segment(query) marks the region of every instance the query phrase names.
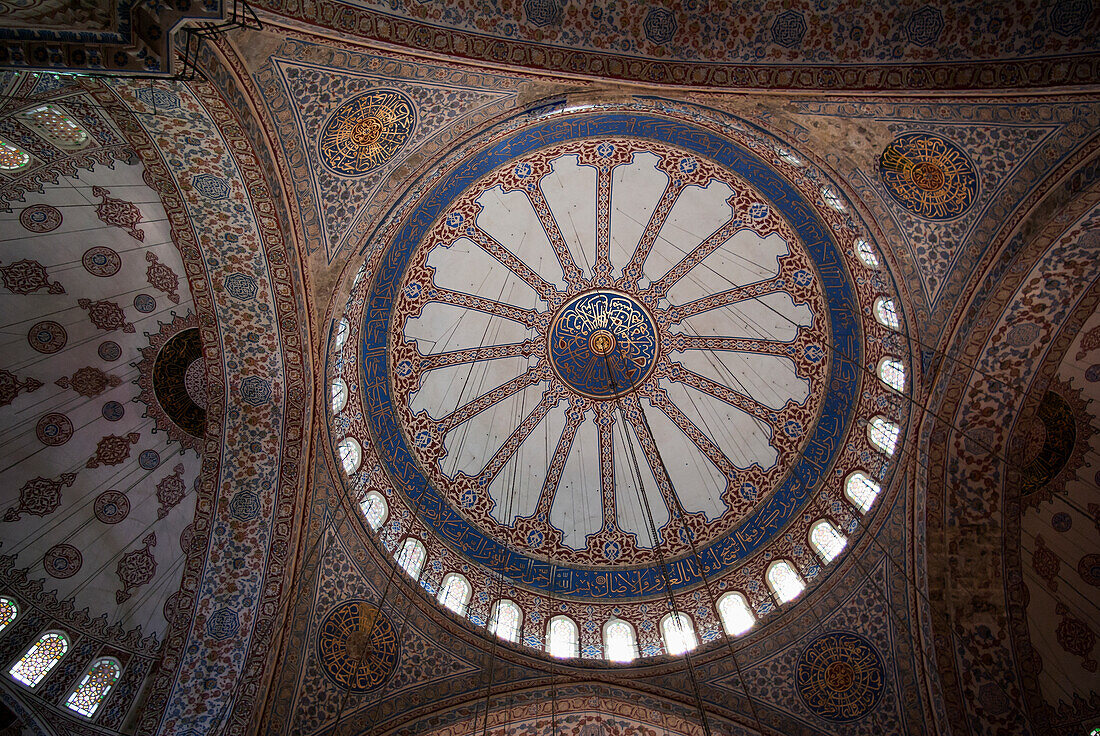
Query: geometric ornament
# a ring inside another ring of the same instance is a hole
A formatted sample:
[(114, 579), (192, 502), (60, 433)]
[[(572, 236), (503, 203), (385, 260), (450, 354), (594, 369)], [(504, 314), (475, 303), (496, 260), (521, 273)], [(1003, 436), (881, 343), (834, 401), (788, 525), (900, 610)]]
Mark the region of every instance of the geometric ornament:
[(147, 415), (155, 420), (155, 431), (165, 431), (170, 439), (197, 453), (206, 429), (206, 376), (202, 348), (202, 341), (197, 318), (192, 312), (183, 317), (174, 315), (171, 323), (160, 323), (159, 332), (146, 334), (150, 341), (149, 347), (141, 348), (143, 359), (137, 364), (140, 401), (145, 404)]
[(852, 721), (864, 717), (876, 706), (885, 689), (885, 672), (883, 662), (875, 647), (865, 638), (848, 632), (830, 632), (816, 638), (800, 653), (795, 669), (795, 686), (805, 706), (822, 719), (834, 722)]
[(104, 223), (127, 231), (131, 236), (140, 241), (144, 241), (144, 231), (136, 227), (143, 217), (139, 208), (130, 202), (109, 196), (109, 190), (95, 185), (92, 190), (92, 195), (102, 199), (101, 203), (96, 206), (96, 216)]
[(348, 176), (360, 176), (388, 162), (409, 139), (415, 123), (415, 113), (412, 101), (402, 93), (394, 91), (376, 91), (362, 94), (344, 103), (333, 113), (323, 127), (319, 142), (319, 153), (324, 164), (336, 173)]
[(950, 220), (963, 214), (971, 207), (977, 196), (979, 185), (976, 169), (962, 150), (955, 144), (937, 135), (913, 132), (899, 136), (885, 148), (880, 158), (880, 174), (888, 192), (903, 207), (917, 216), (931, 220)]
[(393, 674), (397, 665), (399, 650), (395, 629), (388, 617), (375, 606), (363, 600), (351, 600), (337, 605), (323, 620), (318, 637), (318, 652), (323, 672), (342, 690), (361, 693), (378, 688)]
[(157, 543), (155, 531), (142, 538), (143, 547), (127, 552), (120, 560), (116, 569), (116, 573), (123, 587), (116, 591), (116, 603), (121, 604), (130, 598), (133, 590), (149, 582), (155, 575), (157, 564), (151, 550)]
[(18, 505), (6, 510), (2, 521), (11, 522), (17, 521), (23, 513), (44, 516), (53, 512), (61, 504), (61, 487), (72, 485), (76, 477), (76, 473), (63, 473), (56, 479), (37, 477), (26, 482), (20, 490), (20, 500)]

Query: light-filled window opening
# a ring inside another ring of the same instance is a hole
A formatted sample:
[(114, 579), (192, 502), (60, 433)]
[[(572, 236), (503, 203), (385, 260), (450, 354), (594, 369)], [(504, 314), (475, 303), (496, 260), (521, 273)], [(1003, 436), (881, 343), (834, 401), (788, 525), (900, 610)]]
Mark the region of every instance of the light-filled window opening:
[(607, 660), (618, 662), (629, 662), (634, 660), (638, 655), (636, 638), (634, 627), (628, 622), (621, 619), (612, 618), (603, 626), (604, 653)]
[(339, 442), (338, 449), (341, 463), (346, 474), (350, 476), (358, 470), (361, 464), (362, 456), (362, 450), (361, 446), (357, 440), (351, 437), (346, 437)]
[(438, 601), (447, 608), (459, 615), (465, 615), (472, 593), (472, 587), (465, 577), (457, 573), (449, 573), (444, 578), (438, 594)]
[(9, 671), (12, 678), (31, 688), (35, 687), (52, 669), (64, 655), (70, 646), (67, 636), (62, 632), (50, 631), (41, 636)]
[(350, 324), (346, 318), (341, 318), (337, 325), (334, 340), (335, 348), (340, 349), (346, 342), (350, 333)]
[(398, 564), (412, 579), (419, 579), (422, 568), (426, 558), (426, 548), (420, 540), (410, 537), (405, 539), (398, 551), (396, 558)]
[(490, 621), (489, 628), (490, 632), (507, 641), (518, 642), (522, 621), (522, 612), (519, 606), (510, 600), (502, 599), (495, 604)]
[(806, 586), (792, 565), (784, 560), (779, 560), (772, 563), (768, 568), (766, 574), (766, 580), (769, 587), (780, 603), (790, 602), (799, 596)]
[(850, 475), (846, 481), (844, 491), (846, 496), (862, 513), (866, 513), (873, 504), (881, 489), (879, 485), (862, 472), (855, 472)]
[(804, 165), (805, 161), (788, 149), (784, 148), (777, 148), (776, 153), (779, 158), (789, 164), (796, 167), (800, 167)]
[(342, 411), (347, 403), (349, 392), (347, 383), (341, 378), (335, 378), (331, 386), (331, 403), (333, 412), (338, 413)]
[(371, 528), (377, 531), (385, 522), (388, 516), (388, 505), (383, 495), (379, 492), (375, 490), (369, 490), (360, 503), (360, 509)]
[(870, 268), (877, 269), (880, 265), (880, 260), (873, 247), (868, 240), (861, 238), (856, 240), (854, 245), (856, 255), (864, 264)]
[(575, 658), (579, 656), (579, 635), (578, 628), (575, 622), (567, 616), (559, 615), (550, 619), (547, 629), (546, 652), (552, 656), (558, 658)]
[(727, 635), (738, 636), (749, 630), (755, 623), (755, 618), (744, 596), (736, 592), (727, 592), (719, 598), (717, 608), (724, 629)]
[(832, 562), (843, 550), (847, 541), (846, 537), (842, 534), (827, 520), (820, 520), (810, 527), (809, 540), (810, 544), (826, 564)]
[(888, 357), (881, 360), (878, 367), (878, 373), (881, 380), (888, 386), (899, 392), (904, 391), (906, 378), (904, 364), (898, 359), (892, 357)]
[(661, 629), (667, 653), (674, 655), (684, 654), (698, 646), (691, 618), (685, 613), (667, 614), (661, 621)]
[(66, 702), (68, 708), (85, 717), (92, 717), (104, 700), (111, 689), (118, 681), (121, 671), (119, 663), (114, 658), (105, 657), (96, 660), (87, 671), (77, 687), (69, 696)]
[(825, 203), (831, 208), (838, 212), (845, 212), (847, 209), (847, 205), (833, 187), (829, 186), (823, 186), (820, 191), (822, 197)]
[(868, 424), (868, 435), (871, 443), (888, 456), (892, 456), (895, 452), (901, 428), (895, 423), (881, 416), (874, 416)]
[(17, 603), (14, 599), (4, 596), (0, 596), (0, 633), (17, 618), (19, 611)]
[(31, 159), (29, 155), (22, 149), (1, 139), (0, 140), (0, 171), (16, 171), (23, 168), (28, 165)]
[(90, 137), (86, 130), (62, 109), (56, 105), (49, 104), (39, 106), (23, 113), (23, 118), (38, 132), (51, 142), (61, 148), (69, 150), (78, 150), (85, 147), (90, 142)]
[(900, 326), (900, 319), (894, 301), (891, 299), (881, 297), (875, 300), (873, 309), (876, 320), (881, 324), (893, 330), (898, 330)]

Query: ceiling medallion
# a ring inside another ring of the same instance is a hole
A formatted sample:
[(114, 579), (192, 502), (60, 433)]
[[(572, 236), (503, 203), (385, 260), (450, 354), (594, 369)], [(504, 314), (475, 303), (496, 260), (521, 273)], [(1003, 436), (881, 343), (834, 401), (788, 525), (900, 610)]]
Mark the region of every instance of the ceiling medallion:
[(927, 133), (907, 133), (898, 137), (885, 148), (880, 158), (880, 170), (882, 179), (892, 197), (900, 204), (915, 215), (932, 220), (948, 220), (960, 216), (970, 209), (978, 193), (978, 175), (972, 163), (959, 146), (939, 136)]
[(389, 618), (374, 605), (360, 600), (351, 600), (337, 605), (323, 620), (318, 637), (318, 649), (324, 674), (343, 690), (360, 693), (376, 689), (389, 679), (396, 669), (399, 652), (396, 630)]
[(373, 91), (358, 96), (342, 104), (331, 116), (323, 127), (319, 141), (320, 156), (325, 165), (333, 171), (344, 176), (359, 176), (378, 168), (390, 160), (410, 138), (416, 118), (414, 105), (408, 97), (397, 91)]

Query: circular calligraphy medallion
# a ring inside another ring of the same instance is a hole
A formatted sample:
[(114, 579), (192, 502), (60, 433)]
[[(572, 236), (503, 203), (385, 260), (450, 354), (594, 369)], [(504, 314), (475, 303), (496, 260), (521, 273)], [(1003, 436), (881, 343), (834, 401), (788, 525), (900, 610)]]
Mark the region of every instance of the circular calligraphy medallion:
[(654, 322), (643, 305), (634, 298), (624, 293), (607, 290), (585, 292), (564, 304), (554, 316), (547, 337), (547, 353), (554, 372), (570, 389), (586, 397), (597, 399), (611, 399), (628, 393), (645, 381), (653, 370), (658, 352), (658, 337)]
[(900, 136), (888, 145), (880, 157), (880, 173), (885, 186), (896, 201), (912, 213), (929, 220), (949, 220), (961, 215), (970, 209), (978, 193), (978, 177), (976, 169), (962, 150), (955, 144), (939, 136), (927, 133), (908, 133)]
[(57, 352), (63, 348), (67, 341), (67, 334), (64, 328), (59, 323), (52, 321), (43, 321), (32, 326), (28, 332), (28, 341), (32, 348), (41, 353), (50, 354)]
[(103, 246), (97, 246), (87, 250), (82, 257), (82, 264), (86, 271), (97, 277), (110, 277), (117, 273), (121, 266), (121, 258), (117, 252), (110, 248)]
[(886, 675), (882, 659), (873, 645), (861, 636), (845, 632), (830, 632), (818, 637), (808, 644), (799, 656), (795, 670), (795, 684), (801, 698), (807, 707), (818, 716), (828, 721), (839, 722), (853, 721), (865, 716), (876, 706), (885, 688)]
[(39, 440), (44, 444), (51, 446), (61, 446), (70, 440), (73, 434), (73, 426), (68, 417), (60, 413), (48, 413), (41, 418), (37, 424), (36, 433)]
[(121, 357), (121, 347), (115, 341), (104, 341), (98, 348), (98, 355), (102, 360), (110, 362), (117, 360)]
[(94, 503), (94, 514), (99, 521), (106, 524), (116, 524), (125, 519), (130, 510), (130, 502), (125, 494), (116, 490), (108, 490), (98, 496)]
[(78, 572), (82, 565), (82, 555), (76, 547), (66, 544), (58, 544), (46, 552), (43, 561), (44, 568), (48, 574), (57, 579), (62, 579), (70, 577)]
[(347, 176), (358, 176), (378, 168), (390, 160), (409, 139), (415, 124), (415, 109), (411, 100), (402, 93), (394, 91), (373, 91), (358, 96), (341, 105), (324, 124), (319, 142), (320, 156), (325, 165), (337, 173)]
[(396, 669), (399, 652), (396, 631), (390, 619), (375, 606), (365, 601), (353, 600), (338, 604), (323, 620), (318, 637), (318, 650), (323, 672), (341, 689), (359, 693), (374, 690), (386, 682)]
[(49, 232), (59, 227), (63, 218), (60, 210), (50, 205), (40, 204), (24, 208), (20, 214), (20, 224), (30, 232), (39, 233)]

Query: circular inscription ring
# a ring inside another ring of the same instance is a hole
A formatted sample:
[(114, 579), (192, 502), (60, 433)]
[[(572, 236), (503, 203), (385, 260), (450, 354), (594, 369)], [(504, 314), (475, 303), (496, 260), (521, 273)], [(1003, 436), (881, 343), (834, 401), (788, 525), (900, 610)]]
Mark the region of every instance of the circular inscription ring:
[(336, 173), (348, 176), (358, 176), (380, 167), (392, 158), (409, 139), (415, 124), (415, 111), (412, 100), (397, 91), (375, 91), (360, 95), (346, 102), (336, 110), (325, 124), (319, 140), (319, 153), (324, 164)]
[(796, 688), (805, 705), (818, 716), (831, 722), (843, 722), (856, 720), (865, 716), (876, 706), (884, 691), (886, 678), (883, 662), (875, 647), (864, 637), (847, 632), (830, 632), (816, 638), (801, 653), (796, 664), (795, 677)]
[(397, 665), (399, 649), (395, 628), (389, 618), (375, 606), (365, 601), (351, 600), (337, 605), (323, 620), (318, 638), (318, 648), (323, 671), (339, 688), (361, 693), (378, 688), (393, 674)]

